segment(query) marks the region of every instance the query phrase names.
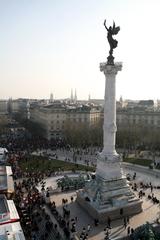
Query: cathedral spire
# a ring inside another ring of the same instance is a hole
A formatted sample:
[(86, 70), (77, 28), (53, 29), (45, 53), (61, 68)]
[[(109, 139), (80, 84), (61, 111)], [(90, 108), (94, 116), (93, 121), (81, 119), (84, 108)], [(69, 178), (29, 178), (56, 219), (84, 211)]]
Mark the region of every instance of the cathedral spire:
[(51, 92), (50, 97), (49, 103), (53, 103), (53, 92), (52, 94)]
[(70, 98), (72, 102), (73, 100), (73, 89), (71, 89), (71, 97)]
[(76, 90), (75, 88), (75, 93), (74, 100), (76, 103), (77, 99), (77, 95)]

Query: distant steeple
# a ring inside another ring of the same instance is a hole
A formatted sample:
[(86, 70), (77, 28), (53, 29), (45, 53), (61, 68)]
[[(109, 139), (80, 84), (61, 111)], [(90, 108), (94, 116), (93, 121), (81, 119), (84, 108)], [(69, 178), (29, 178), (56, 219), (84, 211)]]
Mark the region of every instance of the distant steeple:
[(123, 103), (123, 99), (121, 95), (120, 97), (120, 101), (119, 99), (120, 103)]
[(52, 94), (51, 92), (50, 97), (49, 103), (53, 103), (53, 92)]
[(88, 97), (88, 101), (90, 101), (91, 97), (89, 93)]
[(123, 105), (123, 100), (122, 96), (120, 96), (120, 100), (119, 101), (122, 109)]
[(77, 99), (77, 95), (76, 90), (75, 88), (75, 93), (74, 100), (76, 103)]
[(73, 100), (73, 89), (71, 89), (71, 97), (70, 98), (72, 102)]

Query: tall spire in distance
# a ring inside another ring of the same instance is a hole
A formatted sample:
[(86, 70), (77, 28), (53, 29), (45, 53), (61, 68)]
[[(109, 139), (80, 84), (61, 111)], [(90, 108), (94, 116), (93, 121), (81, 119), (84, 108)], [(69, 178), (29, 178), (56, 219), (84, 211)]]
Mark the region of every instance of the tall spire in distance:
[(74, 100), (76, 103), (77, 99), (77, 95), (76, 90), (75, 88), (75, 93)]
[(123, 105), (123, 100), (122, 96), (120, 96), (120, 100), (119, 100), (121, 108), (122, 108), (124, 104)]
[(71, 89), (71, 97), (70, 98), (72, 103), (73, 99), (73, 89)]
[(51, 92), (50, 97), (49, 103), (53, 103), (53, 92), (52, 94)]

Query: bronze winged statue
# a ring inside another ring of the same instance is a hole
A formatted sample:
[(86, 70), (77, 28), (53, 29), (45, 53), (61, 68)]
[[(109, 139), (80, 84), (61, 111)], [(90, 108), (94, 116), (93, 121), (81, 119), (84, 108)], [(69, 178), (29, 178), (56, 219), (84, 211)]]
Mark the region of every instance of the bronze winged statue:
[(108, 33), (107, 32), (107, 37), (110, 47), (109, 55), (107, 59), (108, 59), (108, 63), (109, 65), (113, 65), (114, 63), (114, 58), (112, 54), (113, 54), (113, 49), (117, 47), (118, 41), (113, 38), (113, 35), (115, 35), (120, 31), (120, 27), (119, 26), (117, 27), (116, 28), (114, 20), (113, 22), (113, 27), (110, 26), (108, 29), (106, 25), (106, 20), (104, 20), (104, 25)]

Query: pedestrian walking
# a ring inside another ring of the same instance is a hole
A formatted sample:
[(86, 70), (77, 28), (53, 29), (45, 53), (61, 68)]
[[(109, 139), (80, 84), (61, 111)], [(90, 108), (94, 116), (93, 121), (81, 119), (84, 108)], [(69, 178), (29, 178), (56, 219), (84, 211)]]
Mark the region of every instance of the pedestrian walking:
[(86, 229), (87, 228), (83, 227), (82, 232), (84, 235), (86, 233)]
[(123, 208), (121, 208), (120, 210), (120, 214), (122, 217), (123, 213)]
[(90, 232), (91, 227), (89, 223), (87, 227), (87, 232)]
[(73, 196), (71, 196), (71, 200), (72, 204), (74, 199)]
[(130, 222), (129, 216), (128, 215), (126, 218), (127, 222), (127, 226)]
[(124, 226), (126, 230), (127, 225), (127, 221), (125, 216), (124, 219)]
[(132, 227), (128, 226), (127, 231), (127, 235), (129, 236), (131, 232), (131, 228)]
[(99, 220), (98, 219), (94, 219), (94, 223), (96, 227), (97, 226), (99, 225)]
[(108, 228), (111, 228), (111, 221), (110, 217), (108, 217), (107, 222)]

